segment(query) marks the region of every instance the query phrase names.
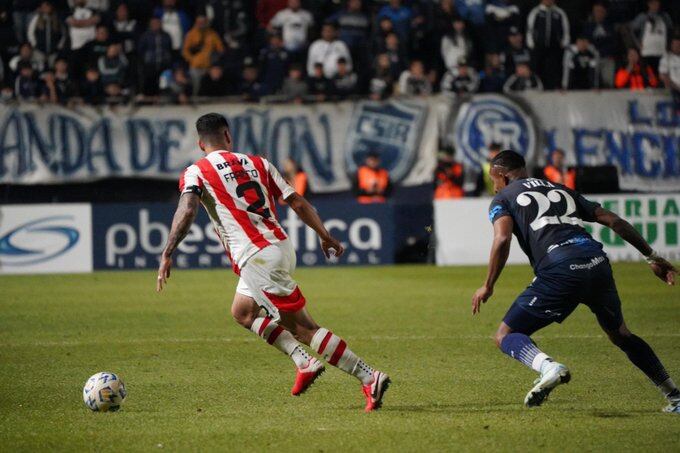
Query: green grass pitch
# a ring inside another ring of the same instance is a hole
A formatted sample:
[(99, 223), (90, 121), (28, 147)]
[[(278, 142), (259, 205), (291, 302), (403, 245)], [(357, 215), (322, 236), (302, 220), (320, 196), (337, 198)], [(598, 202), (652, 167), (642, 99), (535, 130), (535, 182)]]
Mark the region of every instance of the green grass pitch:
[[(165, 293), (154, 293), (155, 272), (101, 272), (89, 275), (0, 277), (0, 451), (149, 451), (161, 449), (173, 451), (519, 451), (595, 451), (679, 451), (680, 417), (659, 412), (665, 402), (640, 372), (604, 338), (587, 308), (581, 307), (561, 326), (554, 325), (536, 335), (538, 345), (572, 369), (573, 381), (555, 391), (544, 407), (528, 410), (521, 403), (536, 375), (496, 350), (490, 338), (508, 305), (532, 277), (527, 266), (509, 267), (500, 280), (495, 296), (475, 319), (470, 315), (470, 296), (484, 277), (483, 267), (440, 268), (421, 266), (301, 269), (295, 274), (308, 300), (308, 308), (318, 322), (346, 338), (350, 347), (369, 363), (390, 374), (394, 381), (380, 413), (362, 414), (363, 399), (358, 382), (332, 367), (305, 395), (296, 399), (288, 394), (295, 374), (290, 360), (236, 324), (227, 313), (236, 280), (228, 270), (175, 271)], [(628, 326), (652, 345), (676, 379), (680, 380), (680, 288), (670, 288), (655, 280), (644, 264), (617, 264), (615, 270)], [(82, 403), (82, 385), (91, 374), (105, 370), (117, 372), (127, 384), (129, 396), (121, 412), (92, 414)]]

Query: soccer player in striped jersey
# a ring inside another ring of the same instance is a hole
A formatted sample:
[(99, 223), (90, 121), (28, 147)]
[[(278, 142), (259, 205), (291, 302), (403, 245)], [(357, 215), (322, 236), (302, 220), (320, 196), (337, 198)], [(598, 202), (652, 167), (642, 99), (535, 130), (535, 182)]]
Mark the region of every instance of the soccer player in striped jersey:
[(162, 254), (157, 279), (157, 291), (161, 291), (169, 278), (172, 265), (172, 255), (191, 227), (200, 205), (204, 206), (231, 261), (234, 272), (240, 276), (231, 310), (236, 321), (291, 358), (297, 369), (296, 379), (291, 392), (294, 396), (302, 395), (324, 371), (324, 364), (309, 354), (303, 345), (309, 346), (331, 364), (360, 380), (366, 400), (365, 410), (369, 412), (380, 408), (391, 379), (385, 374), (372, 368), (347, 347), (346, 342), (329, 330), (318, 325), (305, 308), (306, 300), (292, 276), (296, 263), (295, 250), (277, 219), (275, 202), (280, 196), (300, 218), (318, 234), (323, 252), (327, 258), (332, 254), (339, 257), (344, 251), (340, 242), (330, 235), (314, 208), (285, 181), (275, 167), (264, 158), (234, 152), (228, 123), (224, 117), (214, 112), (201, 116), (197, 121), (198, 143), (205, 156), (186, 169), (180, 178), (180, 198), (166, 246)]

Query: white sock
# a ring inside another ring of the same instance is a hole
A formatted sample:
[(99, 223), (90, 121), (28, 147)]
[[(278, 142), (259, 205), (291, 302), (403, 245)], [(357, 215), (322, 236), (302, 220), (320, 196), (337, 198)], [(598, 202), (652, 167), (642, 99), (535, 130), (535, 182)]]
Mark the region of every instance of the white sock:
[(250, 330), (265, 340), (268, 344), (272, 345), (290, 357), (298, 368), (304, 368), (308, 366), (311, 357), (289, 331), (285, 330), (269, 317), (257, 317), (253, 323)]
[(666, 398), (673, 401), (680, 400), (680, 394), (675, 384), (671, 378), (668, 379), (661, 383), (657, 387)]
[(544, 353), (540, 351), (534, 358), (532, 362), (532, 368), (539, 373), (543, 373), (544, 366), (545, 366), (553, 361), (551, 357)]
[(309, 345), (317, 352), (330, 364), (359, 379), (363, 385), (367, 385), (373, 382), (373, 376), (374, 370), (369, 366), (348, 348), (345, 341), (325, 328), (321, 328), (315, 333)]

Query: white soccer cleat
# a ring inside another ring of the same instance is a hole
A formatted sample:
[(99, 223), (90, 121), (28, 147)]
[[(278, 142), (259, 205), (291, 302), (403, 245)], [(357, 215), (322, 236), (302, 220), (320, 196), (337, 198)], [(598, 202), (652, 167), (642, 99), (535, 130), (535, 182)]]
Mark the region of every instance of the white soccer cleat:
[(665, 407), (662, 411), (667, 413), (671, 413), (680, 414), (680, 399), (672, 401), (671, 401), (669, 405)]
[(549, 395), (554, 388), (561, 384), (565, 384), (569, 382), (571, 378), (570, 372), (565, 365), (555, 362), (546, 365), (546, 369), (534, 383), (534, 386), (525, 397), (524, 404), (528, 407), (535, 407), (540, 406)]

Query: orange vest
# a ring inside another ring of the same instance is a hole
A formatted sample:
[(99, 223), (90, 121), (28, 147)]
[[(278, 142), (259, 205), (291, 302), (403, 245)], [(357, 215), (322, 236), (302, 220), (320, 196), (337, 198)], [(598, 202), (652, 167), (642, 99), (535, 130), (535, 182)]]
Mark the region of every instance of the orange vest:
[(383, 195), (389, 184), (389, 173), (384, 169), (380, 169), (374, 170), (365, 166), (363, 166), (358, 169), (357, 174), (358, 186), (360, 190), (375, 193), (375, 195), (360, 195), (357, 197), (357, 201), (363, 204), (378, 203), (383, 203), (387, 201), (384, 195)]
[(564, 174), (554, 166), (550, 165), (545, 167), (544, 172), (545, 178), (551, 182), (561, 184), (573, 190), (575, 189), (575, 183), (576, 175), (575, 170), (567, 170)]
[(293, 182), (293, 186), (295, 190), (299, 195), (304, 196), (307, 191), (307, 176), (305, 172), (300, 171), (296, 173)]
[[(463, 188), (450, 179), (445, 173), (439, 173), (437, 176), (438, 181), (434, 193), (434, 199), (441, 199), (462, 198), (464, 194)], [(463, 172), (462, 164), (456, 163), (451, 166), (452, 173), (455, 177), (460, 178)]]

